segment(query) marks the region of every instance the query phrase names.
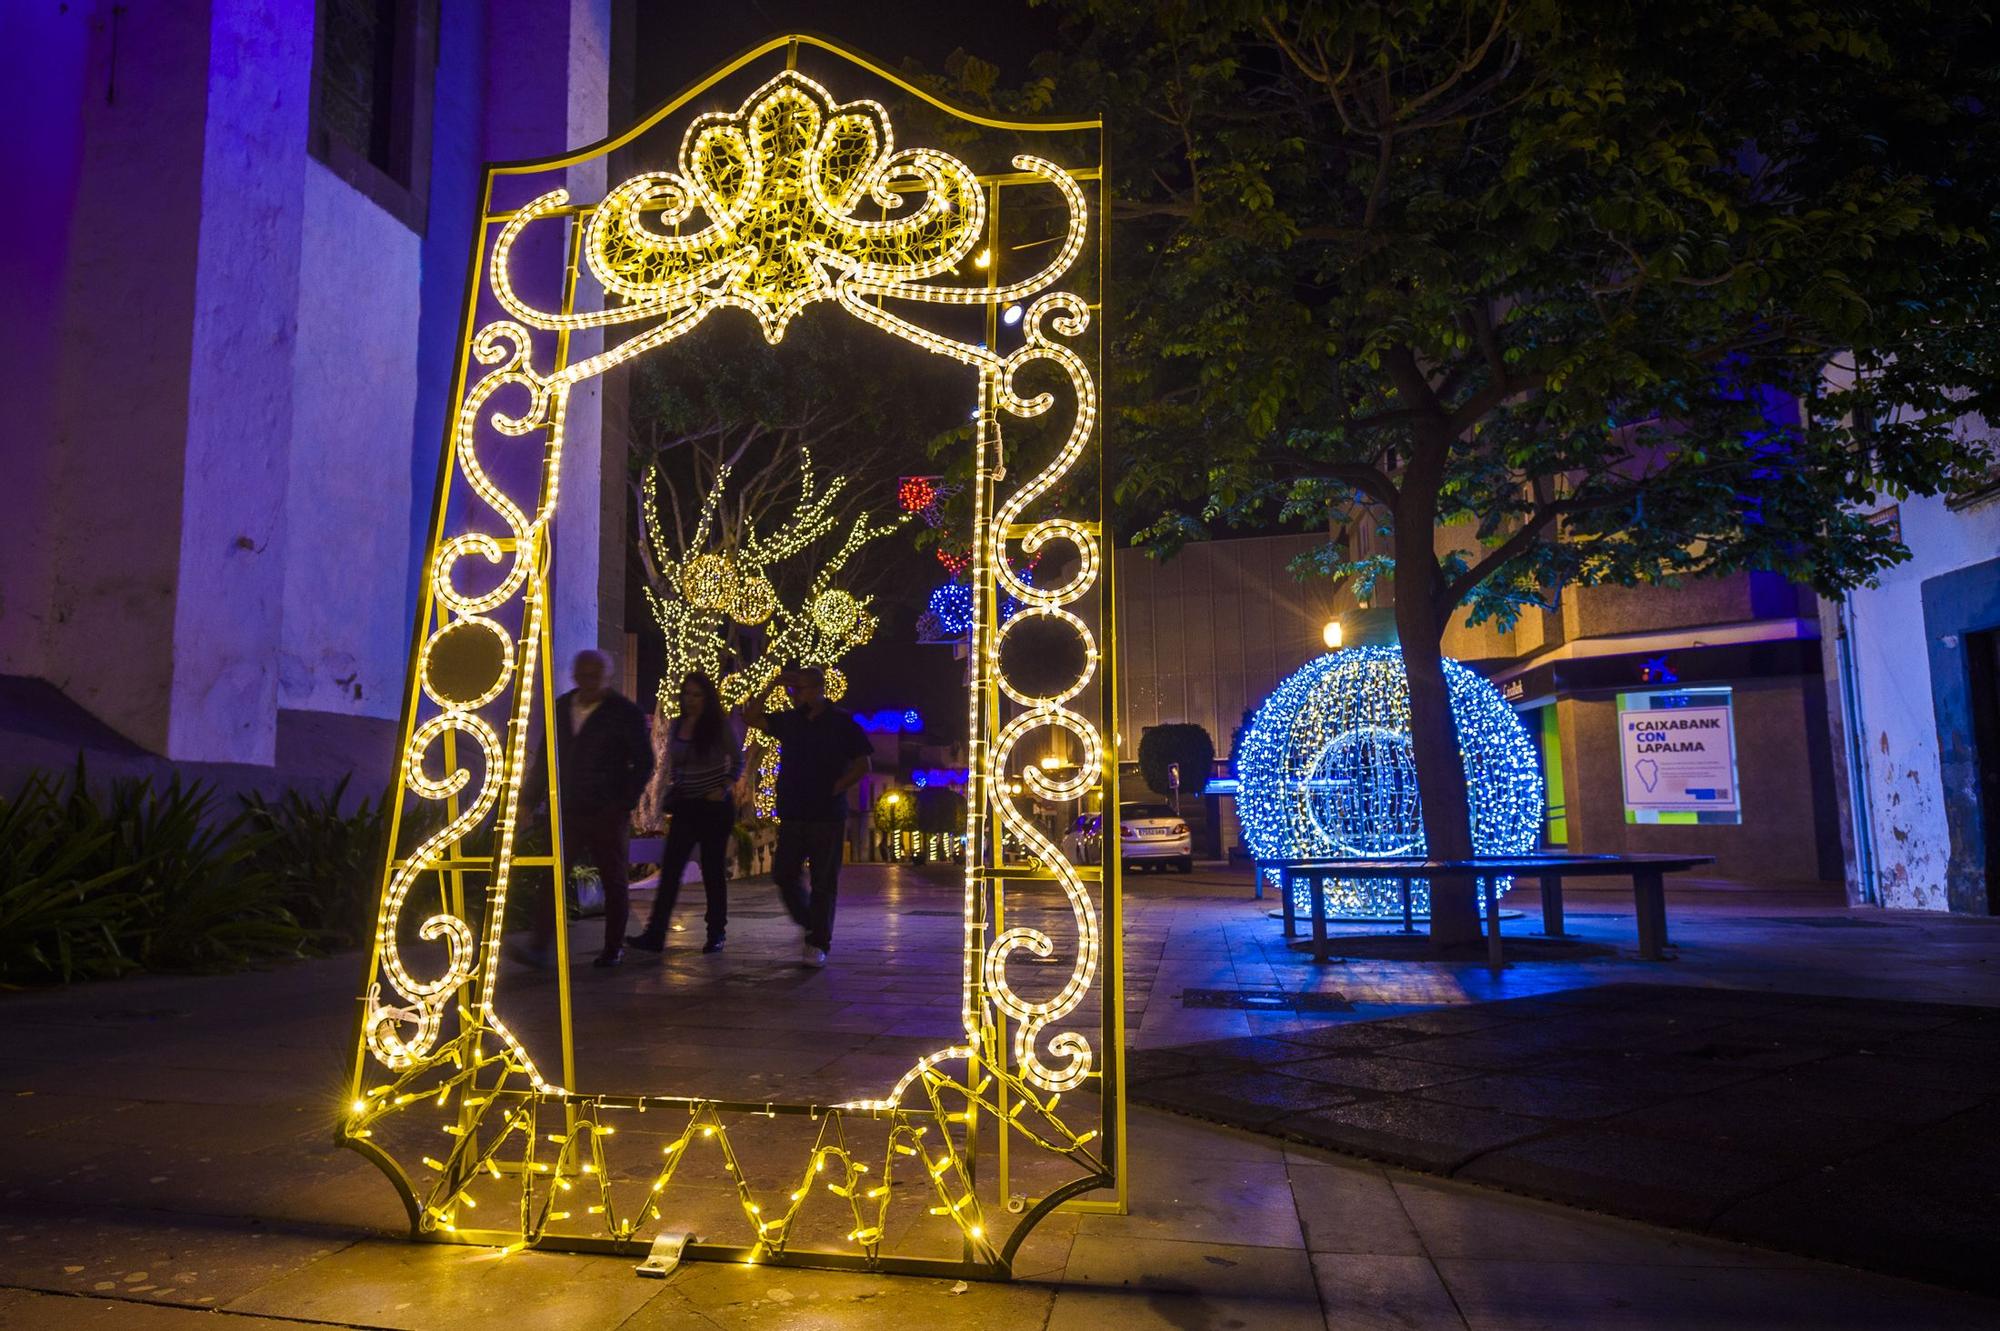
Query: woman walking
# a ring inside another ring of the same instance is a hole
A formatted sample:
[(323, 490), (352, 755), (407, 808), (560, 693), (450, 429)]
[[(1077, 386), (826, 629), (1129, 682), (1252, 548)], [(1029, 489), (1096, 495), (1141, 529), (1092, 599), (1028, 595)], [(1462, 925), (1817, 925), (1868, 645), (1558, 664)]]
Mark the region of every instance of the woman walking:
[(712, 679), (697, 671), (686, 676), (680, 687), (680, 714), (672, 723), (667, 752), (669, 768), (665, 807), (671, 817), (660, 866), (659, 885), (646, 930), (627, 939), (628, 946), (654, 953), (663, 952), (666, 934), (689, 857), (698, 850), (707, 903), (707, 936), (703, 953), (715, 953), (723, 947), (727, 921), (726, 854), (736, 818), (732, 790), (743, 769), (743, 754)]

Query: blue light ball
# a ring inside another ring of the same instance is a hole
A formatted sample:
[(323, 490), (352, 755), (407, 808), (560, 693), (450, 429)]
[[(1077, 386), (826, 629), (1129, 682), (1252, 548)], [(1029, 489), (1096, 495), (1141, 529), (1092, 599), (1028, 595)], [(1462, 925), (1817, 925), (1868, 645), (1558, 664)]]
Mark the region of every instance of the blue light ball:
[[(1284, 680), (1258, 709), (1237, 747), (1238, 811), (1246, 843), (1257, 860), (1423, 855), (1426, 849), (1409, 728), (1408, 687), (1399, 647), (1371, 646), (1340, 650), (1314, 660)], [(1443, 666), (1465, 766), (1477, 854), (1523, 854), (1536, 849), (1544, 816), (1544, 789), (1536, 749), (1513, 709), (1487, 680), (1449, 658)], [(1401, 892), (1394, 881), (1329, 880), (1325, 897), (1327, 914), (1347, 918), (1400, 918)], [(1413, 913), (1429, 914), (1428, 882), (1417, 880), (1411, 884)], [(1296, 909), (1309, 911), (1309, 896), (1301, 885)], [(1495, 887), (1503, 893), (1512, 882), (1502, 878)]]

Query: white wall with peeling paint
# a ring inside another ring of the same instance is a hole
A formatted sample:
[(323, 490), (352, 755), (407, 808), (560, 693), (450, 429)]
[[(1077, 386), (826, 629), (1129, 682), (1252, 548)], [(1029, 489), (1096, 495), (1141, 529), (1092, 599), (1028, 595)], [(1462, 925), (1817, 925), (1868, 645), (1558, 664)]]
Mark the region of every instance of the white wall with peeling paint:
[[(1946, 871), (1951, 854), (1921, 588), (1926, 580), (2000, 555), (2000, 501), (1954, 512), (1941, 497), (1902, 501), (1895, 514), (1913, 558), (1879, 576), (1875, 585), (1855, 590), (1847, 605), (1853, 695), (1852, 725), (1863, 790), (1850, 792), (1850, 808), (1865, 820), (1873, 857), (1872, 893), (1851, 882), (1858, 900), (1872, 896), (1884, 908), (1947, 910)], [(1850, 844), (1850, 879), (1858, 872)], [(1982, 430), (1982, 422), (1970, 421), (1967, 430)]]

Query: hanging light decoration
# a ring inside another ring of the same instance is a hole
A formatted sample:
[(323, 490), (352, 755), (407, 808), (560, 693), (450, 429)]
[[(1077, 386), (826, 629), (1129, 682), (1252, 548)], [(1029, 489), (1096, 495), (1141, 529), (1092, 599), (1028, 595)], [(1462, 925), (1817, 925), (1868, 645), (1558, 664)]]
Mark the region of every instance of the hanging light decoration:
[(739, 579), (735, 564), (725, 556), (715, 553), (701, 553), (688, 558), (683, 565), (680, 581), (681, 593), (690, 604), (706, 610), (724, 610), (732, 603), (738, 591)]
[(839, 640), (847, 638), (855, 628), (862, 612), (859, 604), (851, 594), (838, 588), (830, 588), (819, 593), (813, 600), (811, 610), (815, 623), (830, 639)]
[(728, 614), (738, 623), (753, 626), (767, 622), (778, 608), (778, 600), (774, 587), (768, 578), (760, 573), (742, 578), (728, 607)]
[[(1259, 708), (1239, 742), (1236, 763), (1240, 785), (1237, 806), (1246, 842), (1258, 860), (1422, 855), (1426, 849), (1409, 726), (1408, 686), (1399, 647), (1373, 646), (1340, 650), (1314, 660), (1283, 681)], [(1543, 783), (1534, 747), (1513, 710), (1487, 680), (1448, 658), (1443, 665), (1465, 767), (1476, 854), (1520, 854), (1535, 848), (1543, 816)], [(1330, 916), (1400, 918), (1400, 889), (1392, 881), (1337, 879), (1328, 883), (1324, 899)], [(1411, 886), (1413, 911), (1428, 914), (1428, 882), (1416, 879)], [(1295, 908), (1309, 912), (1309, 891), (1301, 884)], [(1503, 893), (1511, 883), (1504, 878), (1495, 885)]]
[(929, 614), (936, 617), (941, 637), (950, 638), (963, 637), (972, 627), (973, 607), (971, 588), (961, 583), (952, 582), (941, 585), (930, 596), (928, 606)]

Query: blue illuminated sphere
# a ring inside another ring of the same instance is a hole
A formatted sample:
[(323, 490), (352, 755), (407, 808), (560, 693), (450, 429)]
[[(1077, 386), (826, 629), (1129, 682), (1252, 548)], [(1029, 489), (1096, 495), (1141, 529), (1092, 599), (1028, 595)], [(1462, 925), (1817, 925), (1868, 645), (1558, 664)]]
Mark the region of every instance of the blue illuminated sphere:
[[(1256, 859), (1422, 855), (1426, 850), (1410, 735), (1407, 681), (1399, 648), (1372, 646), (1346, 649), (1315, 659), (1283, 681), (1261, 705), (1239, 741), (1235, 763), (1240, 784), (1237, 807), (1246, 843)], [(1522, 854), (1537, 848), (1544, 813), (1544, 790), (1536, 751), (1516, 713), (1487, 680), (1449, 658), (1443, 665), (1466, 770), (1475, 852), (1482, 854)], [(1325, 896), (1327, 914), (1340, 917), (1400, 918), (1401, 893), (1393, 881), (1329, 880)], [(1428, 915), (1428, 883), (1419, 879), (1411, 885), (1413, 912)], [(1308, 891), (1301, 884), (1296, 909), (1309, 911)], [(1501, 879), (1495, 886), (1504, 893), (1511, 880)]]
[(929, 599), (928, 611), (937, 617), (946, 636), (957, 637), (966, 634), (972, 626), (973, 612), (972, 592), (968, 585), (953, 582), (941, 585), (934, 590)]

